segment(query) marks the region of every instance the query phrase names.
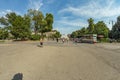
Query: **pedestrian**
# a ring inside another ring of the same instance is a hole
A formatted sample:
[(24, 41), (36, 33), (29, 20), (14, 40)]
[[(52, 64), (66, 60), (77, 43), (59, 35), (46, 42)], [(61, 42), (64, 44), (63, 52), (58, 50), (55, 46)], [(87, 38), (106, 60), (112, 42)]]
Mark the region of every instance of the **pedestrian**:
[(60, 41), (58, 40), (60, 39), (56, 38), (57, 43)]
[(40, 46), (43, 47), (43, 39), (41, 37), (40, 42)]
[(64, 37), (62, 40), (63, 44), (65, 40), (64, 41)]

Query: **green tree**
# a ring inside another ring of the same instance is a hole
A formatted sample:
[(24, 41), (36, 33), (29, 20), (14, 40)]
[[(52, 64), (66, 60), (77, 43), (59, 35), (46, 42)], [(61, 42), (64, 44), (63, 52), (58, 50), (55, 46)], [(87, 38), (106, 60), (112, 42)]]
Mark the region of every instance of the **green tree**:
[(23, 18), (22, 16), (15, 14), (17, 13), (12, 12), (14, 13), (10, 13), (5, 16), (9, 19), (8, 20), (10, 26), (10, 30), (11, 34), (16, 38), (14, 39), (18, 39), (19, 38), (23, 40), (30, 37), (28, 36), (31, 34), (30, 31), (31, 33), (30, 28), (30, 18), (29, 17), (25, 15)]
[(8, 31), (4, 28), (0, 28), (0, 39), (7, 39), (9, 35)]
[(120, 16), (117, 17), (117, 22), (114, 24), (110, 33), (112, 35), (111, 38), (116, 39), (120, 39)]
[(77, 38), (78, 37), (78, 33), (79, 32), (76, 31), (72, 32), (71, 37), (73, 38)]
[(53, 35), (54, 37), (55, 38), (60, 38), (61, 36), (60, 32), (59, 31), (55, 31), (57, 32)]
[(47, 13), (45, 19), (47, 23), (46, 27), (47, 26), (46, 32), (47, 31), (51, 31), (53, 28), (52, 24), (53, 26), (53, 20), (54, 22), (53, 18), (54, 19), (52, 14), (51, 13)]
[(92, 34), (94, 30), (94, 21), (91, 17), (89, 20), (88, 18), (89, 27), (88, 25), (87, 32), (90, 34)]
[(39, 28), (40, 22), (41, 24), (44, 17), (41, 11), (37, 10), (29, 9), (27, 15), (29, 15), (31, 20), (31, 24), (33, 24), (33, 26), (31, 27), (34, 31), (36, 35), (37, 35), (39, 31)]
[(106, 24), (102, 21), (100, 21), (96, 23), (94, 29), (94, 33), (100, 35), (104, 35), (105, 38), (107, 38), (109, 33), (109, 29), (108, 29)]
[(85, 27), (84, 27), (79, 30), (75, 30), (77, 31), (72, 32), (71, 37), (73, 38), (77, 38), (78, 36), (78, 38), (88, 33), (85, 32), (87, 32)]
[[(43, 25), (47, 24), (44, 22), (44, 17), (42, 13), (43, 12), (38, 11), (38, 14), (34, 15), (33, 18), (34, 24), (35, 28), (34, 26), (35, 34), (37, 34), (40, 30), (40, 28), (43, 28)], [(46, 24), (44, 24), (44, 23), (45, 23)]]
[(79, 35), (82, 36), (86, 34), (86, 28), (84, 27), (80, 29), (82, 30), (79, 31)]
[(34, 24), (34, 31), (36, 35), (39, 31), (41, 34), (42, 37), (43, 35), (43, 33), (51, 31), (53, 27), (52, 28), (53, 22), (53, 15), (49, 13), (47, 13), (45, 19), (44, 16), (41, 11), (37, 10), (33, 10), (31, 9), (29, 10), (28, 11), (28, 15), (32, 16), (31, 17), (31, 21), (32, 19), (31, 23), (33, 20)]
[(2, 17), (0, 19), (0, 23), (3, 25), (8, 26), (8, 23), (6, 18)]
[(7, 39), (9, 36), (9, 30), (8, 26), (9, 26), (7, 19), (4, 17), (0, 17), (0, 23), (2, 26), (2, 28), (0, 28), (0, 39)]

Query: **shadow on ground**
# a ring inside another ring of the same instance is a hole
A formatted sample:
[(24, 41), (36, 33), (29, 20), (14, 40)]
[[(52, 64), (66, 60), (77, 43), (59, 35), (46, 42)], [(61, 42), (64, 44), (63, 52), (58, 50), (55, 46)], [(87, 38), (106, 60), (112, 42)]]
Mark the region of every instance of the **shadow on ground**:
[(18, 73), (14, 75), (12, 79), (13, 80), (23, 80), (23, 74), (22, 73)]

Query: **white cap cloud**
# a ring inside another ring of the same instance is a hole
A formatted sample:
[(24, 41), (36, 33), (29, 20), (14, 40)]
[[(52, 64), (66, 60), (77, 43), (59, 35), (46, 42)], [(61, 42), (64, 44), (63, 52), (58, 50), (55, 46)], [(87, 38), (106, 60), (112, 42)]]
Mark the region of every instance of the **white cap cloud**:
[(29, 0), (29, 3), (28, 8), (31, 9), (39, 10), (43, 5), (43, 4), (42, 0)]
[(120, 15), (120, 6), (116, 6), (115, 4), (115, 0), (105, 0), (103, 1), (105, 5), (104, 5), (99, 2), (103, 0), (97, 0), (95, 1), (91, 1), (87, 4), (83, 6), (73, 7), (74, 6), (69, 6), (59, 11), (59, 13), (64, 13), (69, 12), (76, 16), (90, 17), (95, 18), (99, 18), (97, 19), (108, 17), (112, 17)]

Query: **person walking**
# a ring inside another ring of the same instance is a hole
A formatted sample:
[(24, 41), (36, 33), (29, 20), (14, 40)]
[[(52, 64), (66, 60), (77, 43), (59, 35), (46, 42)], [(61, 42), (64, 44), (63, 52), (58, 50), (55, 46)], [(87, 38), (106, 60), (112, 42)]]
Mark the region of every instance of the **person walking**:
[(43, 47), (43, 39), (41, 37), (40, 42), (40, 46)]
[(60, 39), (56, 38), (57, 43), (60, 41), (58, 40)]
[(65, 41), (63, 37), (62, 41), (64, 44)]

